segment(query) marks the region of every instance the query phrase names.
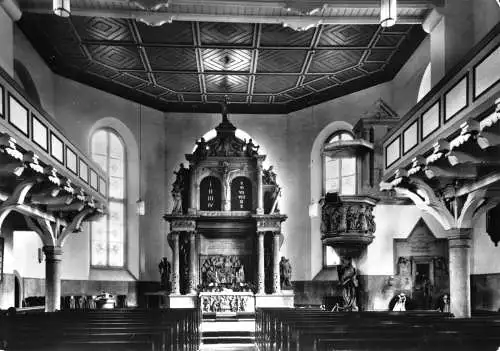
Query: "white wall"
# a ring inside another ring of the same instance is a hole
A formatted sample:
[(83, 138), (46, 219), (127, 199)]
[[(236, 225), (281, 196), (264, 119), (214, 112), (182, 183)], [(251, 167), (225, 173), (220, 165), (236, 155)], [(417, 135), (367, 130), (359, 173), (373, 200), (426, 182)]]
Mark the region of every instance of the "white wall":
[(14, 51), (13, 28), (13, 23), (10, 17), (6, 14), (4, 10), (0, 6), (0, 42), (1, 46), (0, 53), (0, 65), (7, 73), (13, 77), (14, 73), (13, 65), (14, 61), (14, 56), (13, 49)]
[(377, 205), (374, 210), (376, 226), (376, 230), (374, 234), (375, 238), (372, 243), (368, 246), (366, 254), (358, 261), (358, 268), (363, 275), (394, 275), (394, 264), (393, 247), (394, 239), (405, 239), (408, 237), (420, 218), (422, 218), (437, 238), (444, 238), (444, 233), (442, 227), (434, 218), (412, 205), (403, 206), (399, 205)]

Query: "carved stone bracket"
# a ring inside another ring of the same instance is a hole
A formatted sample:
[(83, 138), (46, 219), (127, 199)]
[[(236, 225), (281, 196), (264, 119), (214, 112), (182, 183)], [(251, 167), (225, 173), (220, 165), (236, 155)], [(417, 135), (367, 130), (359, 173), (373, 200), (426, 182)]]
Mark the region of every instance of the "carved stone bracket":
[(257, 232), (281, 232), (281, 223), (288, 217), (285, 215), (257, 215), (253, 216), (256, 220), (257, 228)]
[(373, 212), (377, 199), (367, 196), (341, 196), (334, 199), (328, 198), (323, 202), (322, 209), (322, 221), (321, 226), (322, 238), (322, 242), (327, 245), (332, 246), (341, 257), (358, 257), (361, 253), (373, 240), (376, 227)]
[(195, 219), (191, 217), (185, 217), (187, 218), (182, 218), (170, 219), (164, 218), (171, 223), (171, 231), (174, 232), (192, 232), (196, 231), (196, 219)]

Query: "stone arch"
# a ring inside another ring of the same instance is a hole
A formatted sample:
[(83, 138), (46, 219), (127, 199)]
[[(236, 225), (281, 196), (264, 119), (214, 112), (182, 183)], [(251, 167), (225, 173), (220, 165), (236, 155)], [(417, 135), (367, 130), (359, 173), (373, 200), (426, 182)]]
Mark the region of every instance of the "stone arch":
[(41, 102), (39, 94), (33, 79), (29, 71), (22, 62), (17, 59), (14, 59), (14, 78), (17, 83), (21, 86), (31, 101), (41, 106)]

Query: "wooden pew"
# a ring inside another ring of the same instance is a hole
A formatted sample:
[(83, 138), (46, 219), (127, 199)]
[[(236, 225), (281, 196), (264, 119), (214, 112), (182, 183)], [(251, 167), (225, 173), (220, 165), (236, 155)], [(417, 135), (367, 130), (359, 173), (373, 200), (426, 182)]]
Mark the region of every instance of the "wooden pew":
[(49, 314), (43, 314), (28, 316), (4, 317), (0, 318), (0, 327), (6, 324), (8, 332), (9, 350), (67, 350), (71, 349), (100, 351), (105, 350), (111, 351), (131, 349), (139, 351), (146, 350), (157, 350), (186, 351), (197, 350), (200, 341), (199, 336), (199, 326), (200, 320), (199, 311), (191, 309), (183, 310), (138, 310), (76, 311), (65, 311)]
[(336, 313), (314, 310), (292, 309), (266, 309), (257, 311), (256, 318), (256, 339), (261, 350), (335, 350), (344, 348), (351, 350), (367, 350), (371, 348), (389, 350), (426, 350), (430, 349), (465, 350), (475, 345), (485, 349), (497, 350), (500, 343), (500, 321), (492, 316), (485, 324), (485, 319), (453, 319), (450, 314), (420, 311), (398, 312), (380, 312)]

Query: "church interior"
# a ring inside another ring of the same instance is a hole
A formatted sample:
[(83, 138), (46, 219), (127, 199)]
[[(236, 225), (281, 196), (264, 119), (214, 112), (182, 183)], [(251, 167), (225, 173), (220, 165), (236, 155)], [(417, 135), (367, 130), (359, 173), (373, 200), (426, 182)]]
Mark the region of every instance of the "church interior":
[(493, 350), (500, 348), (500, 160), (500, 2), (496, 0), (63, 0), (0, 0), (0, 350)]

